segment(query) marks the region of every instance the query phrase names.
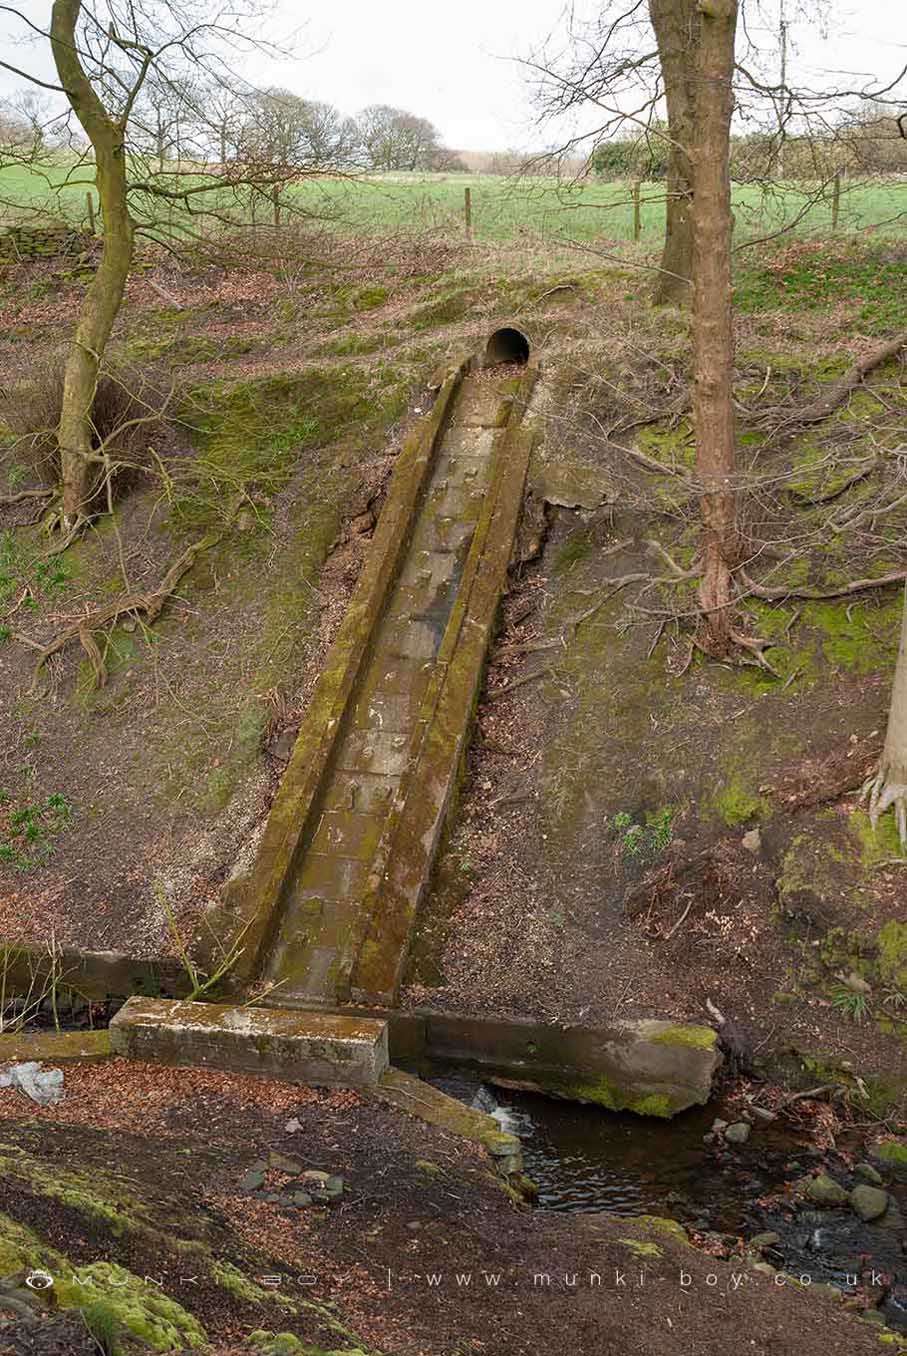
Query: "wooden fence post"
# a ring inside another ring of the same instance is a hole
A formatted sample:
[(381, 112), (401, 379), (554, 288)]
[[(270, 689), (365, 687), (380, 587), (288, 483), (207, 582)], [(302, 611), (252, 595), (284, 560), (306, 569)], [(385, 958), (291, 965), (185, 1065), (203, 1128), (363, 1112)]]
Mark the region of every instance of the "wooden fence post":
[(640, 192), (641, 188), (640, 181), (636, 180), (633, 185), (633, 236), (634, 242), (639, 242), (641, 235), (641, 213)]
[(833, 233), (837, 232), (838, 226), (840, 205), (841, 175), (840, 169), (834, 173), (831, 215), (831, 228)]
[(472, 242), (471, 189), (467, 185), (464, 189), (464, 206), (465, 228), (467, 241)]
[(92, 194), (89, 191), (86, 195), (87, 210), (91, 236), (97, 235), (95, 211)]

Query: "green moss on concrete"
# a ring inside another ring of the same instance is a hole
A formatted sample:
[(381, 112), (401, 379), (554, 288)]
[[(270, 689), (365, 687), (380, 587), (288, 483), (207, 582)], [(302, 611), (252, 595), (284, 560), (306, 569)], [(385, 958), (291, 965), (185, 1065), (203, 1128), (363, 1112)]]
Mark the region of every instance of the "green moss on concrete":
[(713, 1049), (717, 1040), (717, 1034), (715, 1030), (707, 1026), (678, 1024), (672, 1026), (660, 1033), (651, 1037), (653, 1043), (661, 1044), (678, 1045), (694, 1048)]
[(638, 1095), (627, 1089), (622, 1089), (604, 1076), (598, 1079), (578, 1082), (552, 1081), (552, 1088), (559, 1096), (600, 1106), (613, 1111), (629, 1110), (639, 1115), (665, 1119), (670, 1118), (677, 1110), (668, 1094), (656, 1092)]

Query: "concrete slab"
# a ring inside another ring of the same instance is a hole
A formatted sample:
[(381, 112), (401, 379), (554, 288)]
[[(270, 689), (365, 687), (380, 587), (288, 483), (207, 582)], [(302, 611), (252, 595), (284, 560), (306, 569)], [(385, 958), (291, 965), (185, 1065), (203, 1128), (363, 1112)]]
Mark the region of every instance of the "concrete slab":
[(380, 1020), (264, 1008), (140, 998), (131, 998), (110, 1022), (111, 1046), (116, 1053), (130, 1058), (169, 1065), (212, 1068), (259, 1075), (307, 1085), (363, 1087), (376, 1084), (388, 1063), (386, 1022)]

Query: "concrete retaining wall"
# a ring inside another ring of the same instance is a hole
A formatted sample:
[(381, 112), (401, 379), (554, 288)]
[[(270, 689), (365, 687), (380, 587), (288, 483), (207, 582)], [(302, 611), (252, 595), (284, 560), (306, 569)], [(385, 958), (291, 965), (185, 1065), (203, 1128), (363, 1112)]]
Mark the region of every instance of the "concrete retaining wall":
[(112, 1051), (133, 1059), (179, 1066), (211, 1067), (246, 1074), (255, 1074), (306, 1085), (362, 1087), (376, 1083), (388, 1065), (387, 1023), (376, 1019), (226, 1005), (132, 998), (121, 1008), (109, 1026)]

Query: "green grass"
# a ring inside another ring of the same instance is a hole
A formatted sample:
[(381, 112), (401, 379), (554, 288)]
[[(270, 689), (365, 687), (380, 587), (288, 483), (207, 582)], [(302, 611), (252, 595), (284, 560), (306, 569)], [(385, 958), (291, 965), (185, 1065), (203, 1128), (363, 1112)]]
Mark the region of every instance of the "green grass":
[(795, 310), (825, 310), (837, 302), (848, 302), (858, 306), (857, 319), (862, 332), (884, 334), (907, 327), (907, 249), (885, 253), (842, 241), (838, 247), (820, 246), (798, 242), (779, 254), (771, 267), (747, 270), (736, 286), (735, 300), (741, 310), (751, 312), (784, 308)]
[[(510, 241), (522, 233), (587, 242), (629, 241), (633, 235), (633, 215), (629, 184), (590, 182), (572, 185), (549, 178), (513, 181), (497, 176), (416, 174), (375, 176), (355, 181), (339, 179), (303, 182), (288, 191), (288, 198), (334, 227), (360, 234), (432, 229), (462, 235), (464, 187), (471, 188), (473, 231), (478, 241)], [(39, 174), (25, 166), (0, 167), (0, 218), (20, 216), (22, 211), (44, 205), (79, 222), (86, 218), (85, 200), (91, 167), (68, 168), (58, 164)], [(815, 184), (774, 184), (768, 194), (750, 184), (733, 186), (736, 242), (773, 232), (797, 217), (815, 190)], [(876, 225), (883, 233), (899, 234), (903, 228), (895, 218), (907, 205), (907, 183), (881, 184), (854, 183), (844, 185), (840, 219), (841, 234)], [(641, 215), (643, 244), (656, 246), (664, 226), (664, 184), (643, 184)], [(828, 234), (831, 222), (830, 196), (811, 207), (796, 228), (797, 234)]]
[(0, 865), (10, 866), (19, 871), (27, 871), (45, 862), (52, 855), (55, 838), (71, 823), (74, 808), (63, 793), (53, 793), (41, 801), (16, 804), (6, 790), (0, 790)]

